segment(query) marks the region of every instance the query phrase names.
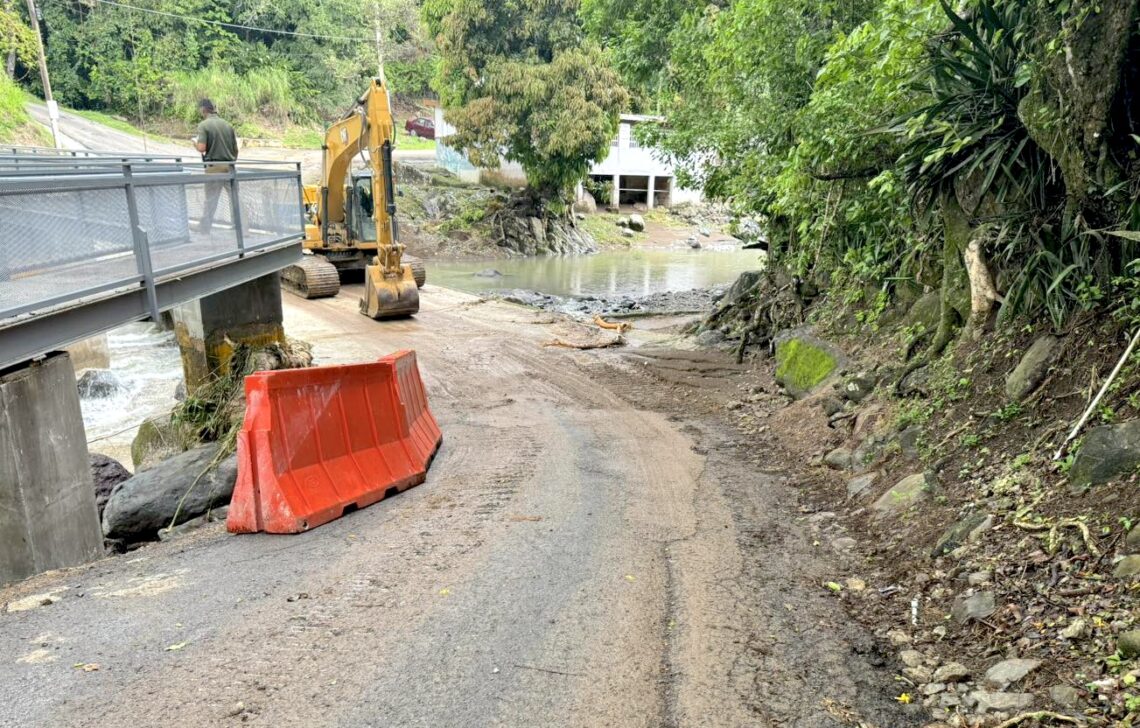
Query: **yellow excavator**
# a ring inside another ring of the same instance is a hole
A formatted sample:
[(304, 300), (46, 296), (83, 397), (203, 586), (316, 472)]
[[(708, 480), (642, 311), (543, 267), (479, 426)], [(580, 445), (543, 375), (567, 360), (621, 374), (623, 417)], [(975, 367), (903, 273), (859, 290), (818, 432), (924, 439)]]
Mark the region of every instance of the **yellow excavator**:
[[(392, 153), (395, 132), (388, 91), (384, 79), (376, 78), (342, 118), (328, 129), (323, 147), (321, 184), (304, 188), (307, 223), (301, 263), (281, 271), (285, 288), (307, 299), (337, 295), (342, 271), (365, 270), (365, 295), (360, 302), (361, 312), (376, 320), (415, 314), (419, 308), (418, 288), (424, 284), (423, 263), (404, 255), (405, 246), (398, 242)], [(367, 169), (352, 171), (352, 160), (366, 153)]]

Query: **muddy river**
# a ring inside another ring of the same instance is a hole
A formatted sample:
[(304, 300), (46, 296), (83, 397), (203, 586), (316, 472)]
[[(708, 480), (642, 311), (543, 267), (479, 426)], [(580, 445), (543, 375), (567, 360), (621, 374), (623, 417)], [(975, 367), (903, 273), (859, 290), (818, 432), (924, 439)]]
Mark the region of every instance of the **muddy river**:
[(710, 246), (694, 250), (685, 246), (609, 251), (587, 256), (560, 256), (482, 261), (432, 261), (428, 263), (428, 282), (474, 293), (496, 290), (522, 289), (560, 296), (641, 296), (664, 291), (681, 291), (730, 283), (743, 271), (757, 269), (760, 259), (758, 252), (733, 246)]

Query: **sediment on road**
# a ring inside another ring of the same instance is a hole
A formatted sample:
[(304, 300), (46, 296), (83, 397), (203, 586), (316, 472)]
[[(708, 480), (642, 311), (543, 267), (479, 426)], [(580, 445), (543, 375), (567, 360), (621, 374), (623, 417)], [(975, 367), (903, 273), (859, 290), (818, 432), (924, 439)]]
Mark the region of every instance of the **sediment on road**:
[(430, 402), (446, 438), (425, 484), (294, 538), (227, 536), (218, 523), (132, 554), (0, 589), (0, 650), (14, 658), (0, 663), (0, 706), (23, 725), (226, 724), (289, 726), (386, 723), (400, 726), (548, 725), (552, 717), (569, 726), (845, 725), (910, 726), (919, 724), (917, 708), (897, 703), (891, 662), (871, 633), (837, 609), (837, 596), (825, 586), (841, 556), (815, 544), (826, 522), (800, 510), (799, 493), (764, 450), (727, 425), (724, 402), (734, 397), (780, 397), (763, 371), (733, 363), (730, 356), (631, 346), (584, 351), (545, 345), (585, 323), (428, 286), (417, 318), (379, 325), (358, 314), (352, 285), (336, 299), (286, 302), (286, 329), (312, 345), (316, 364), (372, 359), (400, 348), (416, 348)]

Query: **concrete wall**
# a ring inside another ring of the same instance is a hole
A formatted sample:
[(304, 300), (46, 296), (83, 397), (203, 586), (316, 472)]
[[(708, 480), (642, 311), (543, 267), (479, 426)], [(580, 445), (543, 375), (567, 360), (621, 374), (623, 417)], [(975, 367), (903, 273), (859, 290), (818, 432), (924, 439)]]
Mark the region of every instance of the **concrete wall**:
[(54, 353), (42, 361), (0, 374), (0, 584), (18, 580), (43, 571), (80, 564), (103, 556), (103, 540), (95, 502), (88, 451), (73, 367), (67, 353)]

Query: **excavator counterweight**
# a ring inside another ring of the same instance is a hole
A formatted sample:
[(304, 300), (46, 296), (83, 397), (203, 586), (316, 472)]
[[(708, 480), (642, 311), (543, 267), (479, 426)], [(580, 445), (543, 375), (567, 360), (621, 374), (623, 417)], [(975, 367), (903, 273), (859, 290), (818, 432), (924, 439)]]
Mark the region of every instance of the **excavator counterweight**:
[[(341, 120), (329, 127), (324, 141), (321, 185), (306, 188), (304, 194), (308, 217), (302, 262), (283, 271), (282, 282), (289, 291), (306, 298), (334, 296), (339, 292), (341, 271), (364, 269), (365, 294), (359, 305), (362, 313), (376, 319), (414, 315), (419, 309), (418, 288), (425, 283), (423, 263), (404, 254), (404, 246), (398, 242), (392, 152), (396, 134), (385, 80), (376, 77)], [(367, 170), (352, 172), (352, 160), (364, 155), (368, 162)]]

